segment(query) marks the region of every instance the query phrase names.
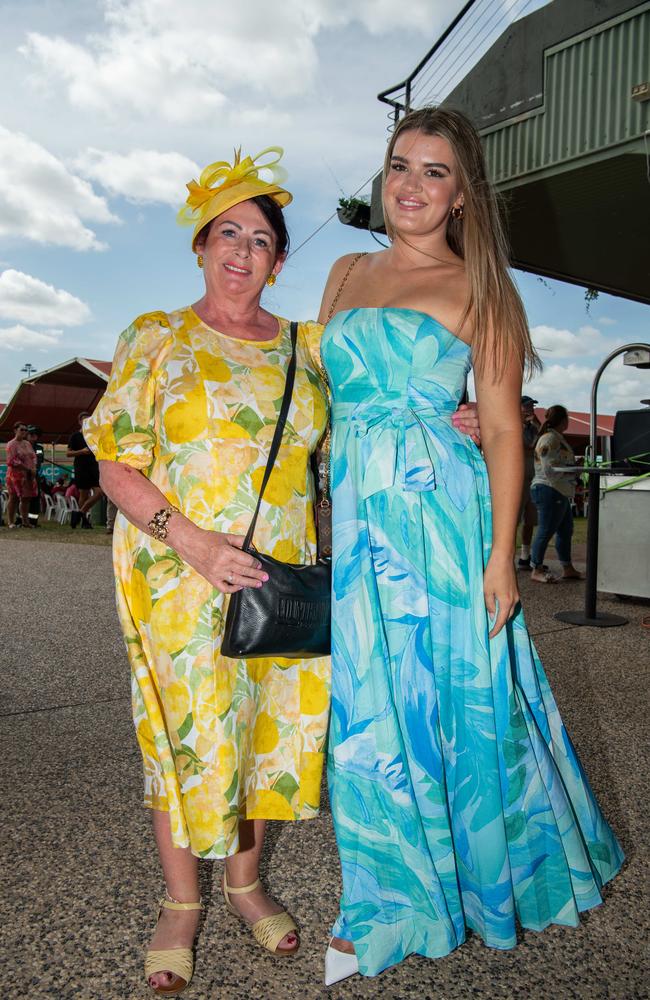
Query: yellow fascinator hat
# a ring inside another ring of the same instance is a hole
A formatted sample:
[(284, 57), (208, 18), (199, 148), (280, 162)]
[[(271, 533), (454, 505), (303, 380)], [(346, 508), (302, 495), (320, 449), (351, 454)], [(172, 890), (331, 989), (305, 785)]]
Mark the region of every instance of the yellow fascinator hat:
[[(197, 236), (205, 226), (228, 209), (244, 201), (263, 195), (271, 197), (281, 208), (292, 202), (292, 195), (280, 185), (287, 177), (286, 171), (278, 164), (284, 152), (281, 147), (269, 147), (252, 157), (241, 158), (241, 148), (234, 151), (234, 161), (232, 165), (225, 161), (219, 161), (209, 165), (202, 171), (198, 183), (192, 179), (187, 185), (189, 193), (185, 204), (178, 213), (177, 220), (181, 225), (193, 225), (192, 247), (194, 251)], [(271, 179), (265, 180), (259, 176), (261, 171)]]

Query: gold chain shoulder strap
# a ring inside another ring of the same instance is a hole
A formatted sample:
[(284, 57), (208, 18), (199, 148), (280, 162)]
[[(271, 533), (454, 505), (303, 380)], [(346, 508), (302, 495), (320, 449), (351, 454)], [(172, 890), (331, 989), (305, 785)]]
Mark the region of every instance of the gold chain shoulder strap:
[[(330, 457), (331, 435), (331, 415), (330, 417), (321, 448), (322, 468), (322, 493), (318, 506), (322, 514), (328, 515), (330, 507)], [(328, 323), (332, 317), (333, 313), (342, 291), (353, 269), (357, 263), (368, 252), (360, 252), (353, 257), (340, 283), (335, 296), (330, 306), (327, 318)], [(331, 391), (327, 374), (323, 365), (319, 350), (318, 366), (320, 375), (326, 390), (330, 412), (332, 403)]]
[(360, 252), (355, 255), (349, 265), (347, 270), (340, 283), (335, 296), (331, 303), (327, 318), (327, 323), (331, 320), (342, 291), (345, 286), (352, 271), (360, 259), (368, 253), (366, 252)]

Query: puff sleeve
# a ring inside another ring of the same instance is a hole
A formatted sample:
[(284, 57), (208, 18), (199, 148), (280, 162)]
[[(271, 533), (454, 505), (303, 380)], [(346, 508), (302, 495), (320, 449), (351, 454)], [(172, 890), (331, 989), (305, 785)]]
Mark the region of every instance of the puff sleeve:
[(119, 337), (107, 388), (91, 417), (84, 421), (83, 430), (85, 440), (97, 459), (121, 462), (143, 471), (151, 465), (157, 442), (156, 417), (156, 397), (161, 363), (171, 340), (171, 328), (166, 314), (157, 312), (138, 317)]
[(300, 323), (300, 329), (305, 339), (307, 346), (315, 367), (320, 372), (321, 365), (320, 344), (324, 328), (322, 324), (309, 320)]

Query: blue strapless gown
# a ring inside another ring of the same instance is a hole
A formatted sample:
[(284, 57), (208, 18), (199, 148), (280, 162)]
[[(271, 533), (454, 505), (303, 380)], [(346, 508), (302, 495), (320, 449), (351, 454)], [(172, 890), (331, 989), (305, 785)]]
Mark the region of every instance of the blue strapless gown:
[(492, 947), (506, 949), (516, 945), (516, 923), (538, 931), (552, 923), (576, 926), (579, 912), (601, 903), (601, 887), (618, 871), (624, 856), (596, 802), (560, 716), (521, 612), (491, 641), (481, 581), (491, 545), (491, 503), (485, 463), (471, 440), (453, 428), (450, 418), (464, 392), (471, 357), (467, 346), (429, 316), (415, 310), (362, 308), (338, 313), (326, 328), (321, 349), (333, 392), (332, 486), (333, 490), (333, 694), (328, 767), (331, 804), (343, 875), (341, 911), (333, 933), (354, 942), (362, 974), (373, 975), (413, 953), (439, 958), (463, 943), (468, 927)]

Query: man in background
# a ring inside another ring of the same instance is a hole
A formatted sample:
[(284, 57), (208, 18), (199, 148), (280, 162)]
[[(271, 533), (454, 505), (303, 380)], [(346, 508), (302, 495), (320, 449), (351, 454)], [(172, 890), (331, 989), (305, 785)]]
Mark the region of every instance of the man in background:
[(535, 472), (535, 446), (541, 425), (534, 412), (534, 407), (538, 401), (525, 394), (521, 399), (521, 411), (523, 430), (524, 456), (524, 479), (519, 520), (522, 526), (520, 555), (518, 561), (518, 569), (531, 571), (530, 548), (535, 527), (537, 523), (537, 511), (530, 494), (530, 488)]
[(104, 496), (99, 484), (99, 466), (93, 454), (86, 443), (81, 429), (84, 419), (90, 415), (86, 411), (78, 415), (79, 429), (72, 434), (68, 442), (67, 457), (74, 458), (74, 480), (79, 492), (79, 511), (73, 511), (71, 517), (71, 527), (76, 528), (80, 522), (83, 528), (93, 528), (87, 512)]

